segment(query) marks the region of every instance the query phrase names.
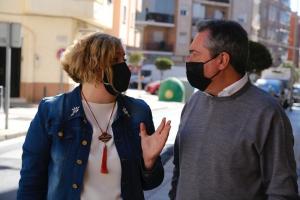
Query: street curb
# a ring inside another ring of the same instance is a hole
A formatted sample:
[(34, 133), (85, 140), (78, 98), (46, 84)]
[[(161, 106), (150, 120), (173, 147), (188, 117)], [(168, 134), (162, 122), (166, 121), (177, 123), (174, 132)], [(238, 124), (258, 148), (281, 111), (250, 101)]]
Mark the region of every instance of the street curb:
[(2, 141), (15, 138), (22, 136), (26, 134), (26, 131), (22, 132), (19, 132), (7, 134), (1, 134), (0, 132), (0, 141)]

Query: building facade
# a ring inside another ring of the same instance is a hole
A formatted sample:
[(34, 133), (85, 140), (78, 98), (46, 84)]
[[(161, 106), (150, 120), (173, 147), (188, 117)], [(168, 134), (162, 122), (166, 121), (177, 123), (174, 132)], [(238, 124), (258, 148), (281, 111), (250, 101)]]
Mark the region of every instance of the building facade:
[(139, 0), (138, 2), (136, 18), (136, 41), (139, 41), (139, 45), (134, 49), (130, 49), (133, 51), (142, 51), (146, 57), (146, 62), (153, 63), (154, 59), (159, 56), (165, 56), (169, 57), (178, 65), (184, 65), (186, 55), (188, 55), (189, 45), (197, 32), (196, 24), (198, 20), (209, 19), (230, 19), (231, 15), (231, 4), (229, 0), (164, 0), (163, 5), (160, 0)]
[[(11, 96), (14, 97), (22, 98), (29, 102), (37, 102), (43, 97), (57, 94), (70, 89), (74, 84), (62, 69), (59, 62), (60, 57), (65, 48), (71, 44), (75, 39), (85, 34), (97, 31), (111, 34), (121, 38), (125, 46), (133, 46), (135, 42), (133, 38), (135, 31), (135, 12), (136, 0), (121, 0), (117, 1), (105, 0), (46, 0), (42, 1), (36, 0), (12, 0), (8, 1), (0, 0), (0, 22), (12, 22), (21, 24), (22, 40), (22, 44), (21, 48), (12, 48)], [(5, 85), (5, 47), (0, 47), (0, 85)]]
[(139, 0), (137, 5), (136, 20), (136, 37), (135, 35), (137, 45), (135, 49), (130, 49), (141, 51), (145, 56), (150, 63), (155, 57), (160, 55), (169, 56), (173, 56), (175, 48), (174, 44), (176, 43), (176, 18), (175, 14), (176, 10), (176, 0), (164, 0), (164, 4), (159, 0)]
[(290, 0), (262, 0), (260, 6), (260, 14), (261, 20), (260, 18), (261, 27), (259, 31), (258, 37), (258, 41), (262, 43), (267, 46), (271, 53), (273, 58), (273, 64), (275, 67), (280, 65), (283, 62), (287, 60), (289, 43), (288, 43), (290, 27), (290, 19), (291, 13), (290, 4)]
[(231, 19), (240, 23), (247, 32), (250, 39), (254, 41), (258, 41), (258, 33), (261, 28), (261, 24), (260, 19), (261, 19), (260, 14), (260, 5), (262, 0), (243, 0), (243, 3), (240, 2), (242, 1), (234, 0), (231, 3), (232, 7), (231, 11), (232, 15)]
[(292, 12), (291, 16), (290, 25), (289, 41), (288, 60), (292, 62), (293, 63), (295, 67), (299, 68), (299, 53), (300, 41), (299, 43), (300, 37), (300, 18), (297, 14), (297, 12)]
[(290, 0), (194, 0), (166, 0), (166, 4), (162, 5), (161, 1), (157, 0), (139, 0), (136, 27), (140, 44), (137, 49), (143, 52), (147, 56), (149, 62), (153, 63), (154, 59), (159, 56), (168, 56), (174, 61), (176, 65), (180, 65), (184, 66), (185, 56), (188, 55), (189, 45), (192, 40), (197, 33), (197, 29), (196, 25), (198, 21), (206, 19), (228, 19), (236, 21), (241, 24), (248, 33), (249, 39), (264, 44), (269, 50), (273, 59), (273, 66), (275, 67), (288, 60), (288, 51), (290, 47), (289, 40), (290, 31), (293, 30), (290, 23), (291, 15)]

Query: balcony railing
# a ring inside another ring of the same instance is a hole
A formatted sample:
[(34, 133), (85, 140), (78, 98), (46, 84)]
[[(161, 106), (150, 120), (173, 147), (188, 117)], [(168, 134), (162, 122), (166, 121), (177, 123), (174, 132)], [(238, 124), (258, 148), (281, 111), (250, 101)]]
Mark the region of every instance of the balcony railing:
[(230, 0), (206, 0), (208, 1), (222, 3), (230, 3)]
[(173, 45), (171, 44), (167, 44), (166, 42), (162, 41), (160, 42), (150, 42), (145, 44), (145, 50), (158, 51), (167, 51), (172, 52), (173, 50)]
[(145, 17), (145, 20), (148, 21), (152, 20), (153, 21), (157, 22), (170, 23), (174, 23), (174, 16), (169, 14), (159, 13), (152, 12), (148, 12)]

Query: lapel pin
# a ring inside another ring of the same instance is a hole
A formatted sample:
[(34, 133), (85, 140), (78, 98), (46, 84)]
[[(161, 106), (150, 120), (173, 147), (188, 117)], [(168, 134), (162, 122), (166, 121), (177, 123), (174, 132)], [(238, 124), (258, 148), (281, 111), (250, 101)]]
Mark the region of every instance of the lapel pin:
[(72, 114), (69, 116), (72, 116), (78, 112), (79, 110), (79, 106), (75, 107), (73, 107), (72, 110)]
[(130, 116), (126, 108), (124, 106), (122, 110), (124, 114), (128, 117), (130, 117)]

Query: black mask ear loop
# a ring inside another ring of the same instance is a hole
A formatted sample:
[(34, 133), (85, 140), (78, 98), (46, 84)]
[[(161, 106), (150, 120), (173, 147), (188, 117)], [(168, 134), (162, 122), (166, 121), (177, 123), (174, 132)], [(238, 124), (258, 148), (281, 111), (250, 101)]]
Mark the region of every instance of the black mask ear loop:
[(111, 91), (111, 93), (115, 94), (113, 95), (118, 95), (121, 93), (118, 91), (109, 83), (103, 82), (105, 83), (103, 83), (106, 88)]
[(221, 72), (221, 70), (217, 70), (219, 71), (210, 78), (211, 80)]
[(115, 96), (119, 95), (121, 93), (115, 89), (113, 85), (109, 83), (105, 72), (104, 76), (104, 77), (103, 81), (104, 79), (103, 83), (105, 87), (108, 91), (110, 93)]
[[(204, 63), (205, 64), (218, 57), (220, 54), (218, 54), (216, 55)], [(211, 77), (209, 79), (211, 80), (221, 72), (221, 70), (217, 70), (219, 71)]]

